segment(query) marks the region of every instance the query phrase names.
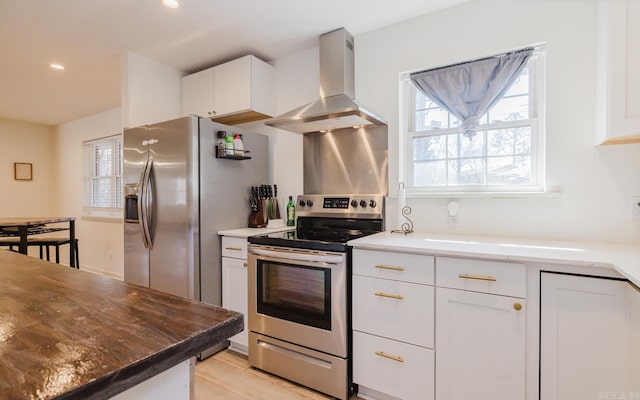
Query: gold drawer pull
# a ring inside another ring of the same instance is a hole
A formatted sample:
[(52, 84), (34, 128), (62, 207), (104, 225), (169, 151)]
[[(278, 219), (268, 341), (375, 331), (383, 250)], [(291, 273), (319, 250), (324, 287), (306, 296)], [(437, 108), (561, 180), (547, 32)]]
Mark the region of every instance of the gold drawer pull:
[(466, 279), (470, 279), (487, 281), (491, 281), (495, 282), (497, 279), (493, 277), (489, 276), (481, 276), (465, 274), (461, 274), (460, 273), (459, 278)]
[(399, 362), (404, 362), (404, 359), (400, 356), (395, 356), (387, 354), (382, 351), (376, 351), (375, 354), (379, 356), (393, 360)]
[(393, 298), (394, 299), (402, 300), (405, 298), (401, 295), (389, 294), (382, 292), (376, 292), (375, 295), (381, 297)]
[(382, 269), (398, 271), (404, 271), (404, 267), (392, 266), (390, 266), (382, 264), (377, 264), (379, 265), (375, 265), (375, 268)]
[(239, 247), (225, 247), (225, 250), (240, 251), (243, 249)]
[(516, 311), (520, 311), (522, 309), (522, 305), (519, 303), (514, 303), (513, 307)]
[(246, 268), (247, 268), (248, 264), (247, 262), (243, 262), (243, 267)]

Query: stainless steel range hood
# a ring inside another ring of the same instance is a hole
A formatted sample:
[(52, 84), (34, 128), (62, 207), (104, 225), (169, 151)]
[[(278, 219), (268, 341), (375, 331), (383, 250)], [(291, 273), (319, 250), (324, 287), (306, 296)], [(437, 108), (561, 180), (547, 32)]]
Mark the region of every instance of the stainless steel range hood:
[(354, 68), (354, 46), (353, 37), (342, 27), (337, 30), (321, 35), (319, 39), (320, 55), (320, 99), (295, 109), (265, 122), (266, 125), (299, 133), (307, 133), (329, 131), (340, 129), (372, 125), (386, 125), (385, 121), (370, 111), (358, 104), (354, 99), (355, 95)]

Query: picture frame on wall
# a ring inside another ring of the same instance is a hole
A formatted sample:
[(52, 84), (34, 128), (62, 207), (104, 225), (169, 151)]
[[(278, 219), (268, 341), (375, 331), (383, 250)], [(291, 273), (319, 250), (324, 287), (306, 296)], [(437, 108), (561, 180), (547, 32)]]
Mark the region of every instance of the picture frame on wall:
[(32, 181), (32, 163), (19, 163), (15, 162), (14, 165), (14, 179), (19, 180)]

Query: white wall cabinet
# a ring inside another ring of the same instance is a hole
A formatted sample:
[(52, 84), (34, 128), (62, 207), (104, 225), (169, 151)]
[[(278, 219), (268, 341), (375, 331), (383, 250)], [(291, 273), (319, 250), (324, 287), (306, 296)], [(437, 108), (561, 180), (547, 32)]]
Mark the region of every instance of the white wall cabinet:
[(275, 72), (272, 66), (252, 55), (248, 55), (184, 77), (182, 98), (183, 114), (193, 114), (210, 118), (218, 122), (232, 125), (272, 117), (275, 113)]
[(607, 144), (636, 143), (640, 142), (640, 27), (637, 22), (640, 18), (640, 3), (636, 0), (599, 0), (597, 7), (597, 80), (596, 113), (596, 144)]
[(244, 354), (248, 353), (248, 289), (247, 285), (248, 281), (247, 268), (248, 263), (247, 258), (247, 242), (246, 238), (231, 237), (223, 236), (222, 239), (222, 307), (244, 314), (244, 330), (229, 339), (231, 348)]
[(526, 333), (525, 268), (524, 264), (437, 257), (436, 262), (436, 400), (462, 400), (467, 399), (490, 400), (501, 399), (508, 400), (525, 398), (525, 357)]
[[(628, 323), (630, 304), (638, 305), (637, 292), (628, 291), (629, 285), (626, 281), (560, 274), (541, 273), (540, 357), (540, 398), (547, 400), (617, 398), (629, 398), (628, 379), (630, 373), (629, 360), (635, 365), (633, 374), (637, 374), (637, 359), (630, 359), (630, 344), (637, 355), (639, 331), (630, 332)], [(634, 324), (638, 324), (638, 314), (631, 316)], [(637, 387), (639, 379), (632, 384)]]

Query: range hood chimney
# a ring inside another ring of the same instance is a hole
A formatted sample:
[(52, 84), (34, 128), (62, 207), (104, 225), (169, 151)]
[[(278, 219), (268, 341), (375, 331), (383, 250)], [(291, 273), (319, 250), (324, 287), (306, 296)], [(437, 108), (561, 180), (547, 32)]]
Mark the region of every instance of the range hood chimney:
[(385, 121), (360, 105), (354, 100), (355, 94), (354, 67), (354, 43), (353, 38), (345, 29), (341, 28), (321, 35), (319, 39), (320, 55), (320, 99), (269, 120), (265, 124), (274, 127), (300, 133), (308, 133), (330, 131), (338, 129), (358, 127), (370, 125), (386, 125)]

